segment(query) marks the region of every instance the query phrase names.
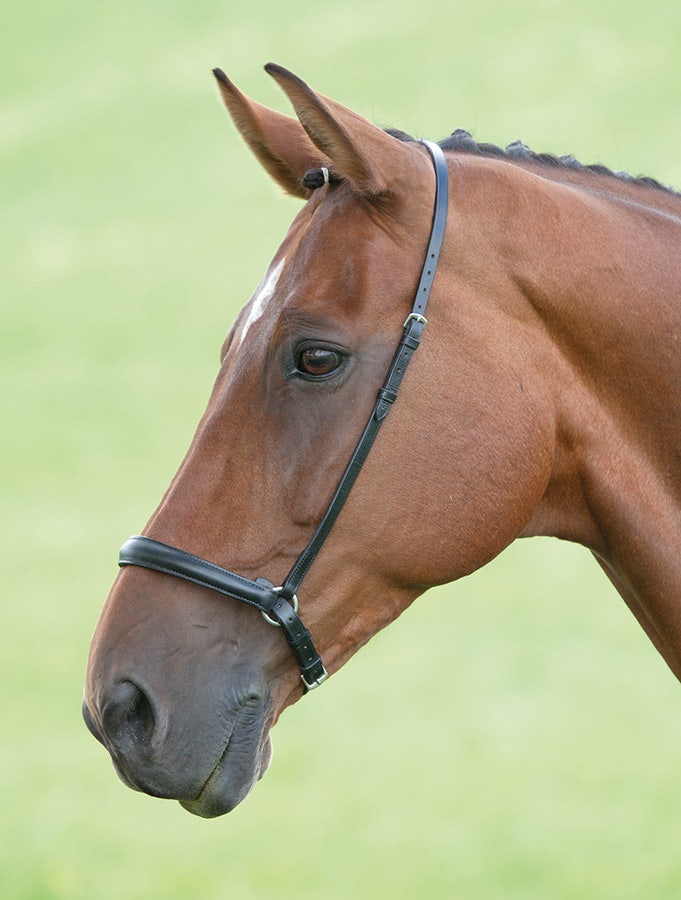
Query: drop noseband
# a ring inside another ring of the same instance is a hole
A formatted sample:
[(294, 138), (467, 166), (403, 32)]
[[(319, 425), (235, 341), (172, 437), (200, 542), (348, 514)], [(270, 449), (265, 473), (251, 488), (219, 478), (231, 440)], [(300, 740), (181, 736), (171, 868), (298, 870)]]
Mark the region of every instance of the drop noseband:
[(134, 565), (164, 573), (189, 581), (250, 605), (259, 610), (269, 623), (282, 628), (282, 632), (297, 661), (306, 692), (322, 684), (328, 675), (310, 634), (297, 613), (298, 602), (296, 592), (327, 537), (345, 502), (383, 422), (395, 400), (406, 369), (419, 343), (426, 321), (424, 314), (430, 294), (445, 233), (448, 202), (448, 173), (444, 154), (437, 144), (423, 140), (432, 158), (436, 179), (434, 211), (428, 248), (412, 309), (404, 325), (404, 331), (370, 417), (326, 511), (309, 542), (294, 564), (282, 585), (278, 588), (264, 578), (250, 580), (194, 555), (144, 536), (132, 536), (121, 547), (118, 566)]

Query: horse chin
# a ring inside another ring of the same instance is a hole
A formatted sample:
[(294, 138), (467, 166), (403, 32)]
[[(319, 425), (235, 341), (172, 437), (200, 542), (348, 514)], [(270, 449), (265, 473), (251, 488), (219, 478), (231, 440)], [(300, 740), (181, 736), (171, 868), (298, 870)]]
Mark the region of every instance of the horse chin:
[(179, 801), (183, 808), (194, 815), (206, 818), (214, 818), (230, 812), (249, 794), (256, 782), (264, 776), (270, 764), (272, 756), (272, 748), (270, 736), (266, 734), (262, 738), (257, 748), (244, 746), (236, 734), (232, 736), (222, 756), (195, 799)]

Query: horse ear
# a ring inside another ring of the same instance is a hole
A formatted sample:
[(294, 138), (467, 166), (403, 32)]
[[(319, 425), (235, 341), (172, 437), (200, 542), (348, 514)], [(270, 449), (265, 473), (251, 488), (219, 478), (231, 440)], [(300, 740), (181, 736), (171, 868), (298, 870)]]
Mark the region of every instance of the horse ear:
[(278, 83), (288, 97), (303, 127), (314, 145), (332, 160), (333, 175), (339, 178), (348, 178), (361, 193), (371, 197), (385, 193), (390, 185), (403, 178), (412, 156), (407, 147), (363, 117), (339, 103), (315, 92), (297, 76), (276, 64), (270, 63), (264, 68)]
[(221, 69), (213, 69), (222, 99), (241, 135), (269, 174), (286, 192), (294, 196), (307, 199), (313, 192), (302, 185), (301, 180), (307, 169), (330, 165), (329, 160), (322, 156), (319, 150), (310, 139), (298, 120), (274, 111), (247, 98), (227, 77)]

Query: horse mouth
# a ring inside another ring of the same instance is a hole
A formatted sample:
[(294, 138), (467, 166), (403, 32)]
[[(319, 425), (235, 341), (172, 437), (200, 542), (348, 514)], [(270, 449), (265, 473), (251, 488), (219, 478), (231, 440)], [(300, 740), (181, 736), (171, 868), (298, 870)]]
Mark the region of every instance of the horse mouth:
[(222, 754), (195, 798), (178, 800), (182, 807), (192, 814), (205, 818), (214, 818), (232, 811), (250, 792), (258, 780), (262, 778), (269, 767), (272, 756), (272, 747), (268, 729), (258, 712), (247, 703), (242, 708)]
[[(181, 741), (168, 742), (161, 740), (156, 749), (146, 741), (111, 739), (87, 704), (83, 703), (83, 715), (88, 728), (109, 752), (115, 769), (122, 782), (132, 789), (157, 797), (177, 800), (190, 813), (207, 819), (228, 813), (244, 799), (267, 770), (271, 761), (272, 753), (269, 731), (272, 723), (268, 705), (257, 691), (234, 705), (232, 714), (223, 714), (223, 720), (231, 721), (231, 726), (219, 736), (209, 728), (184, 728), (184, 735), (192, 734), (191, 742)], [(211, 763), (206, 758), (207, 754), (218, 761)]]

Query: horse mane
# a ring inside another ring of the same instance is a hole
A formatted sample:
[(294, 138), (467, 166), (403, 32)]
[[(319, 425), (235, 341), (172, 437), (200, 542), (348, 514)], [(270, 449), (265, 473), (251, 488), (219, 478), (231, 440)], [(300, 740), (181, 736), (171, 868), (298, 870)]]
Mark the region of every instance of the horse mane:
[[(625, 172), (612, 170), (600, 164), (584, 164), (572, 155), (557, 156), (546, 153), (537, 153), (519, 140), (510, 143), (505, 149), (490, 143), (478, 143), (469, 132), (463, 129), (456, 129), (450, 136), (438, 142), (442, 150), (521, 162), (529, 162), (555, 168), (563, 168), (574, 171), (587, 172), (614, 178), (624, 182), (648, 187), (676, 196), (681, 196), (680, 192), (648, 176), (633, 176)], [(394, 129), (386, 129), (387, 133), (403, 142), (412, 142), (417, 139), (402, 131)]]

